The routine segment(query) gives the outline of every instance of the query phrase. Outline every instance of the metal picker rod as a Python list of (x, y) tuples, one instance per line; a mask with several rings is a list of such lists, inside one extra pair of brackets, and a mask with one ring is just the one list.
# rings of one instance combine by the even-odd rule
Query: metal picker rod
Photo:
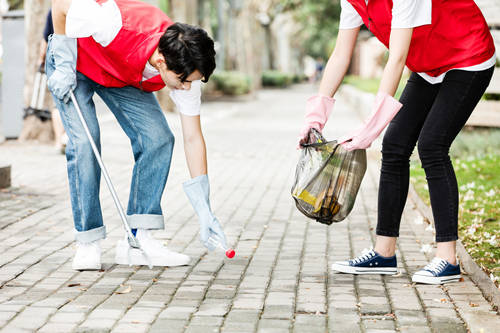
[[(77, 111), (77, 113), (80, 119), (88, 138), (94, 152), (95, 158), (96, 158), (101, 169), (106, 182), (110, 191), (116, 207), (117, 208), (125, 229), (129, 238), (135, 239), (128, 224), (125, 214), (115, 190), (108, 173), (104, 165), (99, 152), (89, 130), (86, 122), (80, 109), (76, 99), (73, 92), (74, 91), (70, 91), (70, 96), (73, 103)], [(139, 247), (137, 243), (135, 244), (129, 244), (133, 247)]]

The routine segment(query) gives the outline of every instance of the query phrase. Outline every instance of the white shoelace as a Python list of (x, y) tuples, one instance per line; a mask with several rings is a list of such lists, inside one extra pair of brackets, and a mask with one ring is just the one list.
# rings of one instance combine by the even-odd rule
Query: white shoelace
[(373, 249), (365, 249), (367, 248), (363, 249), (362, 254), (356, 258), (351, 259), (351, 261), (355, 264), (357, 264), (373, 257), (376, 255)]
[(428, 264), (423, 269), (431, 272), (436, 275), (437, 275), (443, 271), (446, 266), (447, 262), (444, 260), (436, 257)]

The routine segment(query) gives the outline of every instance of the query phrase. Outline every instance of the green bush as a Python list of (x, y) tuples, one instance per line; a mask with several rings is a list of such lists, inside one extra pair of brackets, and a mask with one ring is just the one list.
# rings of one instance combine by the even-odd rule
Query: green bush
[(500, 94), (486, 93), (485, 93), (483, 97), (486, 100), (492, 100), (499, 101), (500, 99)]
[(275, 87), (286, 87), (293, 83), (293, 76), (290, 74), (285, 73), (278, 71), (274, 71), (270, 70), (268, 71), (264, 71), (262, 74), (262, 85), (264, 86)]
[(292, 82), (295, 83), (299, 83), (307, 81), (308, 79), (307, 75), (303, 74), (294, 74), (292, 78)]
[(233, 71), (218, 71), (211, 76), (211, 80), (213, 80), (215, 84), (216, 89), (228, 95), (241, 95), (249, 93), (251, 89), (251, 82), (250, 77), (241, 72)]

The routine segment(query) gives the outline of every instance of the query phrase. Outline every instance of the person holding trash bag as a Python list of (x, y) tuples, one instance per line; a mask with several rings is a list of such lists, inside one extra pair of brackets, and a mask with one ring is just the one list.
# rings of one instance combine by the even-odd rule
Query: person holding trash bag
[[(431, 262), (412, 276), (414, 282), (433, 284), (458, 281), (461, 275), (456, 256), (456, 241), (458, 237), (458, 197), (457, 182), (448, 153), (450, 146), (468, 119), (488, 85), (492, 76), (496, 58), (493, 40), (481, 11), (472, 0), (451, 1), (437, 0), (341, 0), (341, 11), (339, 31), (335, 48), (327, 64), (317, 95), (308, 100), (305, 121), (300, 141), (304, 142), (310, 128), (322, 130), (334, 105), (333, 97), (346, 73), (360, 27), (363, 23), (389, 50), (389, 55), (371, 113), (364, 126), (341, 140), (343, 147), (350, 150), (367, 148), (390, 122), (383, 139), (382, 150), (382, 165), (379, 185), (377, 235), (375, 247), (350, 260), (333, 263), (333, 270), (355, 274), (394, 274), (398, 271), (395, 250), (402, 212), (407, 198), (409, 183), (409, 158), (418, 142), (419, 156), (426, 174), (435, 223), (437, 248), (436, 256)], [(412, 72), (398, 103), (393, 97), (406, 64)]]
[(70, 96), (73, 91), (96, 145), (100, 148), (100, 132), (92, 97), (96, 92), (111, 110), (130, 140), (135, 160), (127, 212), (127, 221), (150, 261), (136, 248), (131, 248), (127, 240), (119, 241), (116, 248), (116, 263), (121, 264), (168, 266), (188, 265), (190, 258), (186, 255), (168, 250), (160, 241), (153, 238), (150, 231), (164, 228), (164, 220), (160, 203), (169, 172), (174, 140), (173, 136), (153, 92), (168, 86), (171, 90), (171, 96), (180, 111), (187, 163), (192, 179), (183, 184), (185, 191), (199, 217), (201, 241), (210, 249), (214, 247), (208, 240), (213, 236), (225, 244), (225, 236), (220, 224), (211, 211), (209, 200), (209, 184), (207, 173), (206, 149), (200, 125), (200, 109), (201, 81), (207, 81), (215, 68), (214, 43), (204, 30), (186, 24), (174, 23), (158, 8), (136, 0), (52, 0), (52, 11), (55, 34), (49, 38), (46, 65), (49, 88), (60, 111), (69, 140), (66, 150), (71, 200), (76, 234), (77, 248), (72, 267), (78, 270), (101, 268), (99, 240), (105, 238), (106, 232), (103, 222), (99, 199), (100, 169)]

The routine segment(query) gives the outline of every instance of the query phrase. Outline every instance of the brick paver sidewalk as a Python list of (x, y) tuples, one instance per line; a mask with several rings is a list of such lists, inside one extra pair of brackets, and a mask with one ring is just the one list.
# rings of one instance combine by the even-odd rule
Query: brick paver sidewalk
[[(74, 250), (72, 221), (65, 168), (65, 159), (50, 147), (10, 142), (0, 146), (0, 157), (13, 166), (13, 188), (0, 194), (0, 326), (3, 332), (39, 331), (44, 332), (262, 332), (467, 332), (492, 332), (500, 323), (500, 319), (466, 275), (463, 282), (444, 287), (412, 285), (408, 277), (432, 257), (432, 252), (424, 252), (432, 242), (433, 233), (410, 203), (406, 207), (397, 254), (401, 273), (395, 277), (365, 276), (360, 277), (331, 273), (331, 262), (356, 255), (373, 244), (378, 176), (378, 159), (371, 160), (354, 210), (346, 221), (328, 227), (307, 219), (295, 209), (290, 193), (297, 157), (295, 142), (306, 99), (313, 89), (305, 85), (286, 90), (261, 91), (257, 100), (242, 102), (213, 102), (204, 104), (204, 125), (209, 154), (209, 173), (212, 184), (212, 204), (217, 216), (224, 225), (230, 243), (235, 246), (237, 256), (232, 260), (224, 259), (222, 253), (207, 253), (197, 239), (198, 223), (180, 185), (188, 176), (183, 151), (179, 120), (175, 114), (166, 116), (177, 137), (171, 172), (163, 202), (167, 229), (155, 233), (174, 250), (184, 252), (192, 257), (192, 265), (178, 268), (157, 268), (118, 266), (113, 264), (115, 243), (123, 234), (119, 219), (107, 189), (103, 183), (101, 197), (108, 238), (102, 241), (104, 269), (98, 272), (76, 272), (70, 268)], [(132, 166), (132, 155), (128, 141), (109, 111), (100, 108), (104, 159), (123, 203), (126, 203)], [(339, 100), (325, 134), (332, 139), (358, 124), (357, 113)], [(377, 148), (369, 150), (375, 156)]]

